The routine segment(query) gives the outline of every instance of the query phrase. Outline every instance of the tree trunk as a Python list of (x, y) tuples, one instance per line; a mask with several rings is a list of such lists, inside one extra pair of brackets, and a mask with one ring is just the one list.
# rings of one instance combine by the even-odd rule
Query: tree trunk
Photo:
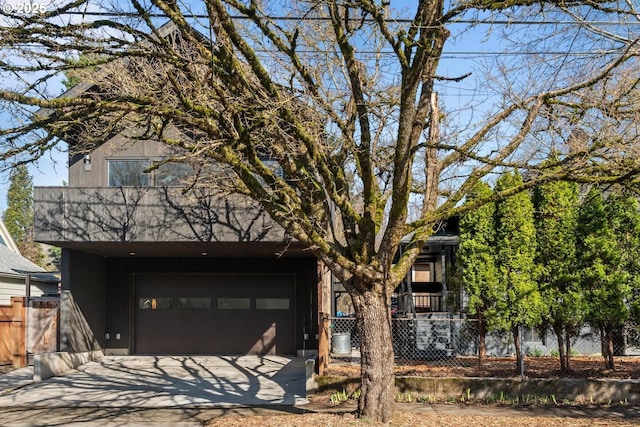
[(571, 367), (570, 369), (571, 363), (570, 364), (571, 356), (571, 333), (573, 329), (572, 327), (566, 327), (565, 334), (566, 345), (565, 343), (566, 351), (566, 356), (565, 354), (566, 360), (565, 364), (567, 369), (565, 370), (570, 371)]
[(512, 332), (513, 336), (516, 355), (516, 366), (519, 373), (523, 375), (523, 369), (521, 369), (523, 363), (522, 344), (520, 338), (520, 326), (518, 325), (513, 327)]
[(567, 366), (566, 364), (567, 360), (565, 356), (565, 352), (564, 339), (563, 329), (561, 325), (557, 323), (553, 324), (553, 329), (557, 339), (559, 355), (560, 363), (560, 372), (567, 372)]
[(479, 340), (478, 349), (478, 362), (480, 367), (483, 367), (485, 362), (486, 356), (486, 336), (487, 332), (486, 321), (483, 315), (478, 315), (478, 336)]
[(603, 354), (605, 361), (605, 365), (606, 369), (615, 370), (613, 354), (614, 350), (614, 339), (613, 328), (606, 326), (603, 329), (603, 341), (602, 346), (603, 350)]
[(361, 393), (358, 404), (358, 415), (373, 421), (385, 423), (389, 421), (393, 415), (395, 403), (394, 398), (394, 354), (393, 349), (390, 304), (390, 298), (381, 293), (370, 291), (361, 294), (352, 295), (355, 311), (360, 342), (361, 360)]

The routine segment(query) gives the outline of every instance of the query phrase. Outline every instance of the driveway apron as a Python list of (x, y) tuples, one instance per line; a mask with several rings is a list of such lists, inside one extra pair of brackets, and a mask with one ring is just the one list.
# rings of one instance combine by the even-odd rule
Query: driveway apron
[(246, 406), (298, 405), (306, 403), (304, 359), (277, 356), (122, 356), (118, 357), (105, 357), (101, 361), (88, 363), (60, 377), (54, 377), (38, 383), (33, 383), (0, 396), (0, 407), (63, 407), (206, 408)]

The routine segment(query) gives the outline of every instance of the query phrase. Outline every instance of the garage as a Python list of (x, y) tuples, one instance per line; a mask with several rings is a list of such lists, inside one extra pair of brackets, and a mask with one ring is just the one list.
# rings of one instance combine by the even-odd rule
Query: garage
[(295, 274), (212, 274), (146, 273), (133, 275), (135, 292), (134, 349), (135, 354), (295, 354)]

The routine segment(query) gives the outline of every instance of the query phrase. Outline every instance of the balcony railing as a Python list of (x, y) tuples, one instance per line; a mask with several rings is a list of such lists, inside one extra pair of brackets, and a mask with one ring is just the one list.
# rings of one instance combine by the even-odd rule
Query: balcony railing
[(184, 194), (178, 187), (146, 187), (142, 188), (126, 187), (88, 188), (54, 187), (39, 187), (34, 189), (35, 221), (35, 239), (44, 242), (154, 242), (163, 241), (274, 242), (286, 240), (285, 232), (254, 202), (238, 195), (222, 197), (207, 194), (207, 190), (197, 190)]

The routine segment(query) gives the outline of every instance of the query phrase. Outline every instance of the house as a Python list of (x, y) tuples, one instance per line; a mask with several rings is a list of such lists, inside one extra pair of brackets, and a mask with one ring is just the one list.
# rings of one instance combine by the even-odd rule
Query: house
[[(57, 307), (57, 300), (59, 279), (54, 275), (23, 257), (18, 250), (4, 223), (0, 219), (0, 365), (6, 365), (10, 364), (17, 368), (28, 364), (29, 354), (42, 350), (45, 346), (53, 352), (57, 343), (55, 337), (52, 338), (43, 327), (43, 314), (49, 306)], [(55, 309), (49, 310), (47, 314), (54, 312), (49, 318), (55, 317)]]
[[(179, 176), (190, 173), (188, 168), (176, 168), (168, 163), (150, 172), (144, 172), (168, 155), (165, 147), (154, 141), (140, 141), (126, 145), (118, 134), (89, 154), (70, 157), (68, 186), (34, 188), (36, 240), (62, 248), (62, 291), (73, 298), (73, 305), (62, 304), (61, 350), (77, 352), (101, 349), (107, 354), (295, 354), (302, 350), (318, 349), (319, 313), (348, 312), (344, 290), (304, 245), (294, 241), (253, 202), (238, 196), (217, 196), (204, 191), (196, 197), (182, 192)], [(457, 241), (456, 222), (430, 238), (408, 278), (399, 289), (396, 308), (402, 312), (412, 311), (425, 315), (446, 311), (446, 269), (451, 263)], [(72, 312), (80, 312), (87, 323), (79, 328)]]
[(58, 278), (41, 267), (35, 264), (22, 256), (19, 251), (2, 220), (0, 220), (0, 305), (10, 305), (12, 297), (23, 297), (27, 296), (36, 297), (58, 294)]
[[(149, 173), (143, 171), (167, 156), (166, 149), (158, 143), (146, 140), (124, 145), (120, 135), (116, 135), (91, 153), (70, 157), (68, 186), (35, 188), (35, 239), (62, 248), (62, 291), (73, 299), (73, 305), (62, 304), (60, 340), (62, 351), (82, 352), (101, 348), (107, 354), (294, 354), (299, 350), (317, 347), (318, 291), (326, 279), (316, 258), (300, 244), (291, 240), (255, 203), (241, 197), (183, 193), (179, 177), (191, 171), (176, 164), (167, 164)], [(80, 336), (73, 312), (79, 312), (86, 321), (85, 336)]]
[[(184, 193), (185, 183), (196, 173), (197, 165), (165, 161), (177, 154), (165, 145), (151, 140), (130, 139), (121, 131), (105, 133), (99, 146), (70, 154), (68, 186), (35, 188), (35, 240), (62, 248), (62, 291), (60, 345), (62, 351), (81, 352), (101, 349), (107, 354), (292, 354), (319, 347), (319, 313), (330, 313), (335, 309), (336, 293), (343, 292), (336, 283), (332, 289), (331, 275), (306, 246), (290, 238), (255, 202), (238, 195), (219, 195), (197, 185)], [(416, 285), (420, 284), (418, 300), (409, 304), (406, 290), (401, 296), (400, 309), (443, 310), (446, 288), (442, 272), (443, 248), (439, 244), (425, 251)], [(66, 97), (92, 91), (91, 83), (81, 83), (69, 91)], [(72, 148), (78, 143), (78, 135), (69, 132), (65, 138)], [(158, 34), (168, 37), (172, 29), (170, 25), (161, 28)], [(53, 114), (45, 110), (38, 114)]]

